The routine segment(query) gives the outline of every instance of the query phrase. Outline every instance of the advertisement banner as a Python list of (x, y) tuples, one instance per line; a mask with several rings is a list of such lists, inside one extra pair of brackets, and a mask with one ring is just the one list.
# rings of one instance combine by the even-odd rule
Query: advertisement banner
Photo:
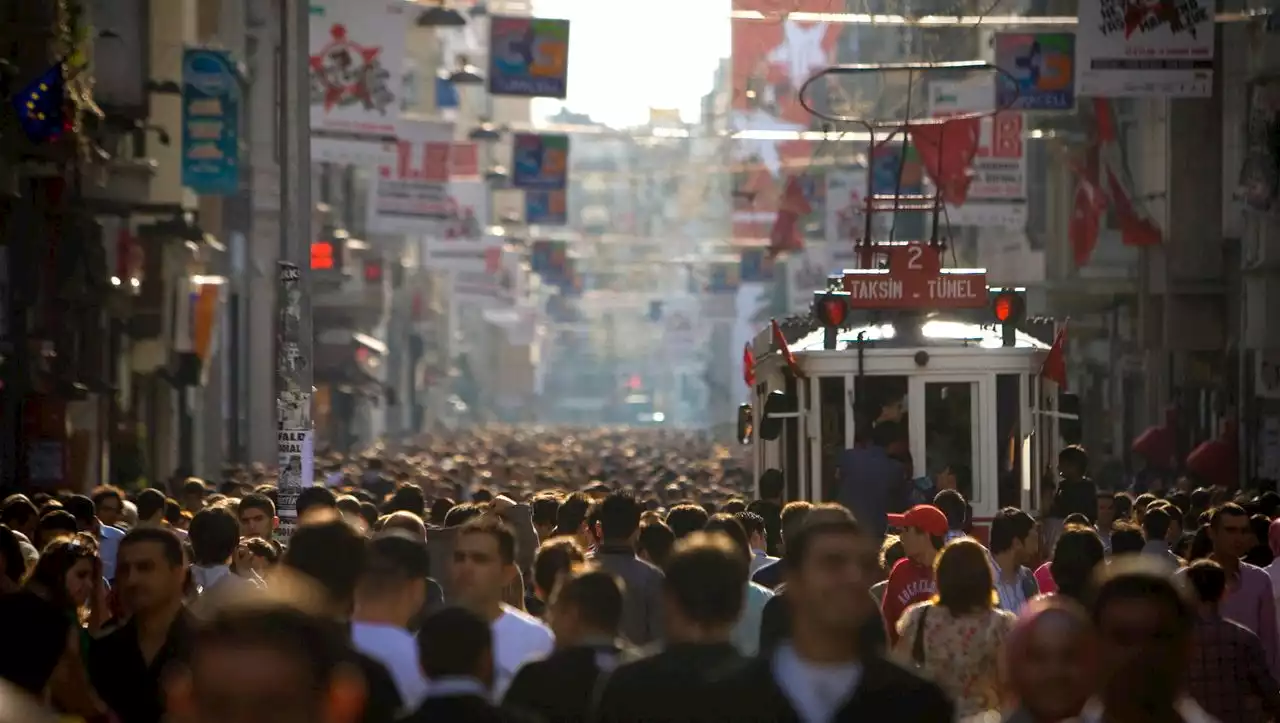
[(514, 188), (538, 190), (564, 190), (567, 186), (569, 143), (569, 137), (565, 135), (527, 133), (516, 133), (513, 138), (513, 169), (512, 184)]
[(1065, 111), (1075, 108), (1075, 34), (1068, 32), (1046, 33), (1000, 33), (995, 36), (996, 66), (1009, 75), (998, 75), (996, 107), (1007, 110), (1040, 111)]
[(556, 19), (496, 16), (491, 19), (489, 83), (490, 94), (562, 99), (566, 98), (569, 43), (569, 21)]
[(567, 224), (567, 192), (563, 190), (526, 190), (524, 194), (525, 200), (525, 223), (529, 225), (558, 226), (563, 226)]
[(406, 3), (350, 0), (312, 0), (309, 43), (311, 76), (310, 111), (313, 162), (349, 162), (365, 146), (372, 155), (396, 136), (404, 82)]
[[(948, 205), (946, 221), (955, 226), (1022, 229), (1026, 222), (1026, 168), (1022, 112), (1008, 111), (981, 119), (981, 130), (972, 165), (972, 179), (965, 202), (959, 205)], [(968, 82), (934, 81), (929, 86), (929, 110), (934, 118), (976, 112), (988, 112), (994, 109), (995, 83), (989, 75)]]
[(397, 124), (397, 141), (394, 161), (380, 166), (370, 184), (367, 226), (371, 232), (393, 234), (416, 234), (432, 232), (441, 220), (448, 218), (450, 210), (447, 188), (450, 177), (450, 159), (454, 129), (450, 122), (402, 119)]
[[(732, 142), (733, 236), (738, 242), (768, 239), (778, 211), (782, 192), (791, 177), (803, 177), (808, 171), (817, 142), (787, 138), (785, 134), (811, 130), (815, 120), (800, 106), (796, 91), (815, 72), (837, 61), (836, 51), (842, 24), (772, 19), (780, 9), (777, 0), (732, 0), (732, 11), (764, 13), (768, 20), (756, 20), (736, 17), (731, 20), (733, 97), (730, 118), (731, 130), (769, 132), (779, 135), (736, 139)], [(784, 13), (831, 13), (830, 0), (788, 0)], [(816, 215), (820, 199), (808, 198)], [(819, 184), (811, 190), (826, 190)]]
[(239, 138), (241, 87), (235, 64), (228, 52), (188, 47), (184, 52), (182, 84), (182, 184), (198, 195), (230, 195), (236, 193), (240, 187)]
[(760, 247), (744, 249), (741, 253), (739, 276), (742, 283), (765, 283), (773, 281), (775, 265), (773, 257), (767, 248)]
[(531, 249), (530, 262), (530, 269), (549, 283), (555, 283), (551, 280), (564, 276), (568, 268), (569, 259), (567, 245), (564, 241), (538, 240), (533, 242)]
[(486, 235), (485, 222), (488, 217), (488, 191), (483, 181), (477, 180), (464, 181), (452, 180), (445, 185), (445, 218), (437, 222), (433, 231), (424, 235), (424, 266), (432, 269), (453, 271), (482, 272), (493, 263), (486, 257), (495, 249), (500, 252), (503, 245), (503, 238)]
[(1133, 2), (1129, 0), (1087, 0), (1079, 4), (1076, 45), (1077, 63), (1076, 89), (1081, 96), (1115, 98), (1206, 98), (1212, 96), (1215, 46), (1215, 5), (1207, 0), (1179, 0), (1175, 2)]

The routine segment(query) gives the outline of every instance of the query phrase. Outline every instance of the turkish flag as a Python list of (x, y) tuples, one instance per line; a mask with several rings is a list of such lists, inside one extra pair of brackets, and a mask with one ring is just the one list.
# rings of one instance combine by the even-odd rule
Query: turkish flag
[(1057, 384), (1061, 390), (1067, 391), (1067, 378), (1065, 354), (1066, 334), (1066, 324), (1057, 332), (1053, 343), (1039, 373), (1042, 377)]
[(774, 224), (771, 229), (769, 253), (772, 258), (783, 252), (803, 250), (804, 246), (800, 225), (800, 221), (813, 210), (805, 194), (803, 183), (798, 176), (790, 176), (787, 181)]
[(981, 128), (981, 118), (948, 119), (940, 123), (925, 123), (910, 126), (911, 139), (929, 176), (938, 188), (942, 199), (946, 203), (956, 205), (964, 203), (972, 179), (970, 168), (978, 147)]
[(772, 340), (777, 350), (782, 356), (784, 361), (789, 369), (795, 377), (800, 378), (804, 376), (798, 363), (791, 351), (779, 324), (775, 319), (771, 319)]
[(1079, 268), (1086, 265), (1089, 261), (1098, 241), (1101, 222), (1105, 211), (1105, 200), (1099, 188), (1081, 172), (1077, 172), (1072, 212), (1068, 230), (1068, 236), (1073, 252), (1074, 261)]
[(745, 385), (749, 388), (753, 388), (756, 382), (756, 377), (754, 369), (755, 365), (754, 355), (750, 343), (744, 344), (743, 359), (743, 378)]

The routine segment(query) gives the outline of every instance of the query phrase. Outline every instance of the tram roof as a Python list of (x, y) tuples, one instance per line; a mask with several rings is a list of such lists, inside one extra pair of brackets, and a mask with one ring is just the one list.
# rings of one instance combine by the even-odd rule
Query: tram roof
[[(1032, 350), (1048, 350), (1050, 346), (1021, 331), (1016, 332), (1015, 346), (1004, 348), (1002, 332), (997, 326), (962, 321), (938, 319), (928, 319), (922, 322), (914, 321), (900, 321), (866, 325), (840, 331), (837, 338), (837, 350), (857, 345), (860, 333), (864, 342), (875, 342), (878, 347), (975, 347), (984, 349), (1013, 348)], [(824, 351), (824, 330), (816, 330), (790, 346), (793, 352)], [(910, 334), (899, 334), (899, 327), (908, 323), (920, 323), (920, 334), (914, 340)]]

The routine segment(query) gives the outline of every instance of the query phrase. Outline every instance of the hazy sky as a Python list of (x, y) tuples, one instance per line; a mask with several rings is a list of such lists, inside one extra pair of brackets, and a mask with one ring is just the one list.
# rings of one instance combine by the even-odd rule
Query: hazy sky
[(587, 113), (595, 120), (617, 127), (646, 123), (649, 108), (679, 108), (685, 122), (696, 120), (700, 112), (700, 98), (710, 91), (718, 61), (730, 54), (729, 12), (731, 0), (532, 0), (536, 16), (571, 20), (568, 101), (534, 100), (534, 117), (555, 114), (563, 104), (574, 112)]

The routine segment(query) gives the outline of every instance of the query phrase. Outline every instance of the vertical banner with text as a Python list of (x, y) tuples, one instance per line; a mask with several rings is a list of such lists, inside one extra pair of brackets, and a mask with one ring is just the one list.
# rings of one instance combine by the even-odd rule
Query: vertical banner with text
[(184, 51), (182, 83), (182, 184), (198, 195), (232, 195), (240, 188), (239, 133), (241, 105), (241, 81), (234, 62), (227, 51), (189, 48)]
[(421, 234), (431, 232), (449, 213), (447, 186), (450, 179), (449, 163), (454, 131), (452, 122), (401, 119), (397, 124), (396, 152), (393, 161), (380, 165), (370, 185), (368, 229), (375, 233), (398, 234)]

